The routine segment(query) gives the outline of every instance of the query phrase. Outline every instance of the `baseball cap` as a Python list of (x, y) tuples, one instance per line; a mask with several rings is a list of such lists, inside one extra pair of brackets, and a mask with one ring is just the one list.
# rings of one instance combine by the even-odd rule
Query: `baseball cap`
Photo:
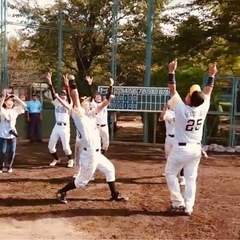
[(84, 97), (80, 97), (80, 103), (82, 103), (86, 101), (90, 101), (91, 99), (91, 97), (83, 96)]
[(67, 95), (67, 94), (66, 90), (62, 89), (60, 93), (63, 94)]
[(75, 80), (75, 79), (74, 75), (69, 75), (68, 78), (70, 80)]
[(194, 91), (202, 91), (200, 86), (197, 84), (193, 84), (190, 88), (189, 92), (190, 96), (191, 96)]
[(205, 100), (205, 96), (201, 89), (201, 87), (197, 84), (195, 84), (191, 86), (189, 92), (191, 104), (191, 106), (196, 107), (200, 106), (204, 101)]

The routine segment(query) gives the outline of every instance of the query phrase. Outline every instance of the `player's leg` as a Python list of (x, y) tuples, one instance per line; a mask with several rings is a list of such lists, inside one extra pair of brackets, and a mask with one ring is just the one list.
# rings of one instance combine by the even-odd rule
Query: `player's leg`
[(81, 145), (81, 140), (80, 142), (77, 138), (75, 142), (74, 158), (74, 170), (75, 174), (74, 174), (73, 178), (76, 178), (77, 176), (80, 172), (81, 165), (80, 162), (80, 157), (82, 148)]
[[(165, 159), (167, 160), (170, 153), (170, 151), (172, 147), (173, 146), (171, 142), (170, 142), (168, 137), (166, 137), (165, 140), (164, 148), (165, 154)], [(165, 172), (161, 174), (163, 175), (164, 176), (165, 176)]]
[(98, 159), (95, 157), (94, 156), (93, 152), (89, 151), (82, 151), (82, 153), (80, 157), (81, 164), (81, 168), (79, 173), (75, 179), (74, 179), (70, 182), (64, 187), (57, 192), (57, 198), (62, 202), (67, 203), (66, 194), (67, 192), (76, 188), (82, 188), (86, 186), (92, 177), (96, 169), (98, 163)]
[(186, 185), (185, 184), (184, 169), (181, 169), (179, 175), (179, 184), (182, 186)]
[(68, 163), (67, 167), (72, 168), (74, 167), (74, 162), (72, 154), (72, 151), (70, 145), (70, 127), (64, 127), (62, 126), (61, 130), (59, 132), (60, 137), (62, 144), (63, 150), (65, 153), (68, 159)]
[(2, 138), (0, 138), (0, 173), (4, 172), (3, 171), (3, 168), (6, 154), (7, 140)]
[(186, 212), (189, 216), (192, 213), (195, 201), (196, 187), (196, 182), (198, 170), (198, 168), (200, 161), (200, 154), (199, 152), (199, 156), (192, 156), (194, 157), (190, 160), (188, 162), (184, 168), (184, 174), (186, 182), (185, 187), (185, 193), (184, 193), (186, 209)]
[(56, 145), (59, 138), (58, 130), (58, 126), (56, 124), (53, 129), (49, 139), (48, 146), (49, 151), (53, 157), (53, 161), (50, 164), (50, 166), (55, 166), (58, 162), (59, 164), (60, 160), (57, 154)]
[(181, 169), (183, 168), (185, 161), (184, 151), (179, 147), (178, 146), (174, 146), (171, 150), (170, 154), (167, 160), (166, 169), (165, 167), (165, 172), (168, 188), (170, 192), (170, 197), (172, 205), (173, 208), (177, 208), (184, 207), (185, 205), (184, 199), (181, 193), (181, 191), (177, 176)]
[(108, 150), (109, 144), (109, 130), (107, 125), (105, 126), (100, 128), (100, 135), (102, 143), (102, 150), (101, 150), (103, 154)]
[(14, 160), (15, 156), (16, 148), (17, 139), (15, 138), (13, 139), (8, 139), (7, 142), (7, 161), (8, 169), (8, 173), (12, 173), (12, 167)]
[(120, 201), (124, 201), (128, 200), (128, 197), (121, 196), (121, 194), (117, 191), (115, 183), (115, 169), (114, 165), (102, 154), (100, 152), (97, 156), (99, 160), (98, 162), (97, 169), (99, 169), (103, 174), (104, 172), (106, 179), (106, 183), (107, 181), (111, 194), (111, 200)]

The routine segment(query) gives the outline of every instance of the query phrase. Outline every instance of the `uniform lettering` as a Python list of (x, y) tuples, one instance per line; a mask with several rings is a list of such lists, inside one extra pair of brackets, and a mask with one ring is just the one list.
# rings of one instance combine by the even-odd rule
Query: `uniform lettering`
[(195, 130), (195, 131), (199, 130), (202, 124), (202, 119), (196, 119), (198, 120), (193, 119), (189, 119), (187, 122), (187, 124), (185, 128), (185, 131), (191, 131)]

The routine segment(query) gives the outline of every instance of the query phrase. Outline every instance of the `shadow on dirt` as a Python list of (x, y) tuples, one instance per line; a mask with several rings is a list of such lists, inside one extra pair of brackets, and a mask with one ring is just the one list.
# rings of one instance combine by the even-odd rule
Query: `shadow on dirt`
[[(166, 210), (164, 211), (158, 211), (136, 210), (130, 210), (125, 208), (115, 209), (110, 208), (100, 209), (91, 209), (87, 208), (81, 209), (82, 208), (77, 208), (75, 209), (53, 210), (51, 210), (47, 212), (31, 212), (11, 213), (1, 214), (0, 217), (2, 218), (11, 217), (19, 221), (42, 219), (43, 218), (69, 218), (83, 216), (95, 216), (93, 217), (102, 216), (122, 216), (126, 217), (136, 215), (154, 216), (177, 217), (184, 215), (170, 212)], [(50, 204), (50, 201), (53, 205), (53, 201), (57, 205), (56, 200), (52, 199), (44, 199), (45, 202), (46, 200), (46, 204)], [(106, 201), (104, 200), (99, 200), (99, 199), (96, 201)]]

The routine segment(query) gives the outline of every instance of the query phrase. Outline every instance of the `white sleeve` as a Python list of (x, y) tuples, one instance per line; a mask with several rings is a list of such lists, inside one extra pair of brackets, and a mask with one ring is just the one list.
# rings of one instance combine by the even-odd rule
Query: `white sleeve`
[(52, 103), (55, 107), (58, 103), (59, 105), (59, 103), (58, 99), (54, 99), (52, 102)]
[(175, 106), (179, 103), (183, 101), (182, 100), (179, 94), (178, 93), (177, 91), (170, 99), (168, 102), (168, 104), (170, 107), (170, 108), (174, 110)]
[(21, 105), (18, 105), (14, 107), (13, 110), (14, 110), (18, 113), (16, 114), (19, 115), (25, 112), (25, 108)]

